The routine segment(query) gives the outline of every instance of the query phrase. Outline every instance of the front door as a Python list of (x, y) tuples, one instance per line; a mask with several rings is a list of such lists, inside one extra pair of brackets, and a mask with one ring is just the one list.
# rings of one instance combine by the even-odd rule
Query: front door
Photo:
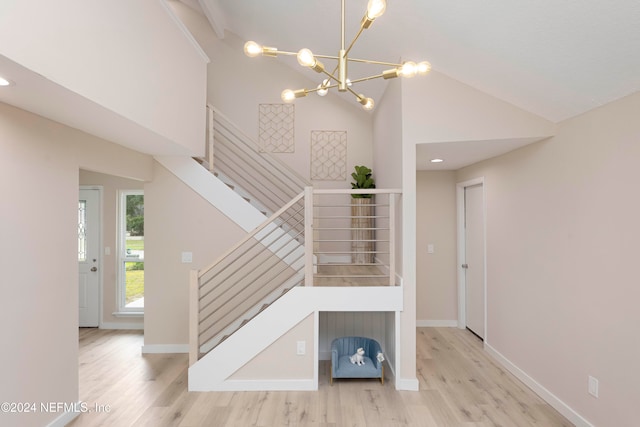
[(100, 221), (100, 189), (87, 189), (81, 188), (79, 192), (78, 217), (78, 253), (79, 275), (79, 327), (99, 327), (99, 312), (100, 300), (99, 279), (100, 275), (99, 254), (100, 243), (99, 239), (101, 226)]
[(465, 261), (466, 305), (466, 327), (478, 336), (483, 339), (485, 334), (485, 295), (484, 272), (484, 233), (483, 184), (465, 187)]

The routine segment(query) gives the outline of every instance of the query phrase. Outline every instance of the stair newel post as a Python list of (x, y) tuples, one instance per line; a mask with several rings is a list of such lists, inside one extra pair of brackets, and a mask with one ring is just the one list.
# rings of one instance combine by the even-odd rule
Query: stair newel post
[(189, 366), (191, 366), (198, 361), (199, 351), (199, 299), (200, 295), (199, 288), (199, 270), (190, 270), (189, 299)]
[(313, 208), (314, 204), (313, 197), (313, 187), (307, 186), (305, 189), (305, 198), (304, 202), (305, 206), (304, 210), (305, 214), (304, 225), (305, 223), (305, 233), (304, 237), (305, 247), (305, 286), (313, 286), (314, 265), (313, 262), (313, 247), (314, 243), (313, 226)]
[(398, 194), (391, 192), (388, 195), (388, 206), (389, 211), (388, 216), (389, 226), (389, 286), (395, 286), (395, 246), (396, 232), (395, 228), (396, 224), (396, 199)]
[(211, 106), (207, 106), (207, 145), (206, 149), (207, 155), (207, 159), (209, 166), (209, 171), (213, 173), (214, 169), (214, 111)]

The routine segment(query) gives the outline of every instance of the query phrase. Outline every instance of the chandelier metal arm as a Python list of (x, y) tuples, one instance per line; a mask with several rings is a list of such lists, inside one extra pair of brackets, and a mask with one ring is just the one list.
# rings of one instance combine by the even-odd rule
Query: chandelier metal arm
[(368, 64), (381, 65), (395, 67), (400, 67), (404, 64), (398, 63), (387, 62), (381, 61), (362, 59), (352, 58), (348, 58), (348, 62), (349, 61)]
[[(354, 62), (370, 64), (396, 67), (400, 67), (404, 64), (400, 63), (397, 63), (382, 61), (353, 58), (349, 57), (345, 59), (350, 62)], [(314, 57), (318, 58), (335, 60), (339, 60), (339, 57), (335, 56), (327, 55), (315, 54), (314, 52)], [(285, 53), (290, 55), (294, 55), (297, 53), (287, 52)], [(338, 68), (337, 65), (333, 72), (334, 74)], [(282, 53), (279, 50), (278, 53)]]
[[(356, 42), (357, 40), (364, 30), (364, 26), (363, 28), (362, 24), (358, 32), (347, 49), (346, 48), (345, 54), (348, 55), (350, 51)], [(343, 18), (344, 20), (344, 17)]]
[[(259, 55), (270, 57), (275, 57), (279, 55), (290, 56), (296, 56), (299, 64), (327, 76), (315, 89), (302, 89), (295, 91), (287, 89), (282, 92), (281, 97), (285, 102), (290, 102), (297, 98), (304, 97), (310, 92), (315, 92), (322, 96), (326, 95), (328, 89), (337, 88), (339, 92), (348, 92), (354, 95), (366, 111), (374, 108), (374, 100), (361, 93), (357, 93), (349, 87), (353, 84), (381, 78), (386, 80), (402, 76), (408, 78), (419, 74), (424, 75), (430, 71), (432, 65), (425, 61), (418, 63), (411, 61), (399, 63), (366, 59), (350, 58), (348, 55), (365, 29), (370, 28), (373, 22), (385, 12), (387, 0), (369, 0), (366, 12), (360, 23), (360, 28), (348, 47), (345, 50), (345, 0), (341, 0), (341, 47), (337, 56), (327, 55), (315, 55), (309, 49), (305, 48), (297, 52), (281, 51), (274, 47), (261, 46), (252, 41), (246, 42), (244, 48), (245, 54), (250, 57), (255, 57)], [(352, 80), (348, 79), (347, 70), (349, 62), (392, 67), (380, 73)], [(332, 72), (328, 72), (319, 59), (337, 60), (337, 64)]]
[(372, 80), (384, 77), (384, 75), (382, 74), (376, 74), (378, 75), (374, 75), (357, 79), (353, 80), (351, 80), (351, 83), (354, 84), (361, 82)]

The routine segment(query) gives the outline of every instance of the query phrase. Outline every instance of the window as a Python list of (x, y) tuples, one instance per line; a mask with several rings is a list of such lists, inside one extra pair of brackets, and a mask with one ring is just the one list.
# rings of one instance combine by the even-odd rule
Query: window
[(140, 190), (132, 191), (121, 191), (120, 196), (119, 229), (119, 254), (118, 305), (119, 311), (123, 313), (142, 313), (144, 309), (144, 193)]

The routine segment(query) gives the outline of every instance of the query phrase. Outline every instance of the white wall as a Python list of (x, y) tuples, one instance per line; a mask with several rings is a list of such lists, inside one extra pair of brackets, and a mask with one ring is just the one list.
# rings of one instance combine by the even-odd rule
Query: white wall
[[(418, 326), (456, 325), (457, 321), (457, 292), (456, 203), (456, 173), (452, 171), (417, 171), (417, 244), (416, 248), (417, 270), (416, 276), (417, 296), (417, 316)], [(434, 247), (434, 253), (428, 253), (427, 249), (430, 244)]]
[(459, 141), (473, 141), (544, 137), (554, 135), (556, 125), (542, 118), (489, 95), (433, 70), (426, 77), (403, 80), (403, 119), (403, 136), (415, 144), (424, 143)]
[[(0, 384), (0, 402), (78, 402), (78, 304), (77, 226), (78, 178), (80, 165), (89, 165), (99, 170), (144, 178), (151, 174), (146, 162), (147, 157), (8, 105), (0, 104), (0, 192), (3, 196), (2, 220), (0, 224), (0, 267), (2, 271), (0, 310), (0, 334), (3, 338), (3, 350), (0, 356), (3, 380)], [(61, 414), (38, 412), (34, 414), (2, 414), (2, 425), (24, 427), (45, 425)]]
[[(640, 375), (637, 363), (640, 358), (640, 342), (638, 338), (640, 289), (637, 285), (637, 241), (640, 234), (640, 202), (637, 196), (637, 184), (640, 174), (637, 162), (640, 157), (640, 92), (559, 124), (556, 137), (459, 171), (458, 181), (484, 175), (486, 184), (488, 344), (494, 349), (593, 425), (629, 427), (637, 425)], [(590, 374), (600, 380), (600, 396), (597, 400), (587, 393), (587, 379)]]
[[(171, 346), (188, 344), (188, 317), (189, 273), (191, 269), (200, 269), (206, 267), (243, 238), (246, 232), (188, 187), (170, 172), (156, 162), (154, 166), (154, 180), (145, 184), (145, 346), (148, 351), (153, 351), (155, 346)], [(181, 263), (181, 254), (186, 251), (192, 252), (193, 262), (189, 264)], [(180, 347), (172, 350), (179, 351)]]
[(100, 1), (64, 0), (53, 2), (30, 0), (5, 0), (0, 5), (0, 40), (11, 40), (0, 47), (0, 54), (55, 83), (144, 127), (175, 142), (188, 152), (197, 153), (202, 152), (205, 130), (206, 59), (180, 30), (164, 1), (142, 1), (132, 2), (124, 0)]
[[(287, 333), (281, 337), (232, 375), (229, 379), (236, 380), (314, 379), (315, 343), (313, 339), (308, 339), (314, 337), (315, 326), (314, 315), (312, 314), (295, 326)], [(301, 341), (305, 342), (305, 355), (297, 355), (297, 344)]]

